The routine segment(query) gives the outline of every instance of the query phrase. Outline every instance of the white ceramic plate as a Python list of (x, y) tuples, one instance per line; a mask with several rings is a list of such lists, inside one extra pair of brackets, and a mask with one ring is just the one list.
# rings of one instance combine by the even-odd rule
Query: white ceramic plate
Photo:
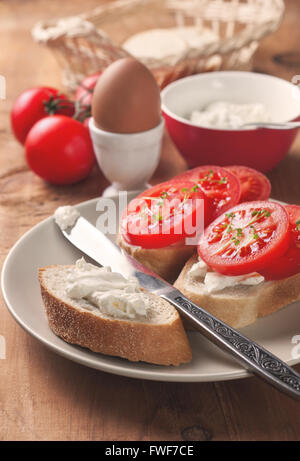
[[(246, 377), (250, 375), (229, 356), (220, 350), (197, 332), (189, 333), (189, 337), (193, 351), (193, 359), (191, 363), (175, 367), (166, 367), (153, 365), (140, 362), (134, 363), (122, 359), (94, 353), (86, 349), (69, 344), (53, 334), (48, 325), (40, 293), (39, 284), (37, 278), (37, 271), (39, 267), (54, 264), (71, 264), (83, 255), (65, 240), (54, 222), (53, 217), (49, 217), (26, 233), (14, 246), (9, 253), (5, 261), (2, 272), (2, 290), (5, 301), (10, 312), (17, 322), (30, 334), (55, 352), (74, 361), (93, 368), (116, 374), (143, 379), (166, 381), (194, 382), (228, 380)], [(292, 342), (293, 337), (300, 334), (300, 303), (297, 302), (263, 319), (258, 320), (255, 324), (243, 329), (243, 333), (257, 342), (286, 362), (290, 365), (298, 363), (300, 359), (292, 358), (292, 351), (295, 346)], [(81, 214), (95, 225), (100, 212), (95, 210), (99, 198), (79, 204), (77, 207)], [(115, 235), (110, 233), (109, 237), (114, 241)], [(116, 200), (116, 206), (118, 211), (118, 204)]]

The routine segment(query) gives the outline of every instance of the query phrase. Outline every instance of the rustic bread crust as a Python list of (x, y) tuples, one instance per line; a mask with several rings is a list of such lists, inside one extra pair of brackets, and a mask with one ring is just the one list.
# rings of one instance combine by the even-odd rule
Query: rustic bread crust
[[(57, 335), (69, 343), (85, 347), (97, 353), (125, 358), (131, 361), (142, 361), (160, 365), (177, 365), (191, 361), (192, 355), (189, 343), (179, 315), (175, 310), (174, 320), (165, 324), (154, 324), (115, 319), (104, 318), (89, 311), (82, 311), (71, 305), (58, 299), (55, 295), (48, 290), (43, 276), (48, 267), (39, 269), (39, 279), (42, 297), (45, 307), (50, 328)], [(159, 298), (159, 302), (167, 302)]]
[[(191, 281), (188, 273), (191, 267), (197, 260), (197, 255), (193, 255), (185, 265), (174, 286), (182, 292), (188, 299), (202, 307), (218, 318), (234, 328), (241, 328), (253, 323), (260, 317), (266, 316), (300, 299), (300, 274), (278, 281), (264, 282), (256, 287), (249, 287), (244, 290), (234, 293), (234, 288), (230, 291), (226, 290), (217, 293), (207, 294), (201, 290), (201, 282), (199, 282), (197, 287), (197, 281)], [(191, 325), (185, 324), (188, 329), (192, 329)]]
[(196, 247), (192, 246), (172, 246), (156, 249), (146, 249), (128, 244), (124, 239), (120, 233), (117, 239), (117, 244), (128, 254), (152, 271), (171, 283), (175, 281), (184, 265), (194, 252)]

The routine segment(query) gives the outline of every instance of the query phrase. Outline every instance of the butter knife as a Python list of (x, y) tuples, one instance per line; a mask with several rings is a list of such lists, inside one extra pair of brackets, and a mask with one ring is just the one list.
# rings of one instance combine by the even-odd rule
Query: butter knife
[(300, 400), (300, 375), (277, 357), (250, 339), (243, 335), (186, 298), (180, 291), (125, 253), (103, 233), (84, 218), (80, 216), (72, 227), (61, 231), (66, 239), (82, 252), (97, 263), (103, 266), (110, 266), (113, 271), (121, 273), (124, 277), (136, 277), (142, 287), (173, 304), (181, 315), (189, 319), (202, 334), (215, 344), (232, 355), (242, 366), (278, 389), (295, 399)]

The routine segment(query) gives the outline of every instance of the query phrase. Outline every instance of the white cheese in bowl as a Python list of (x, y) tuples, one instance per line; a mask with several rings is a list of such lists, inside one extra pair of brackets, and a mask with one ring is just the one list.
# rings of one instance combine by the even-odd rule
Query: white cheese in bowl
[(270, 113), (264, 105), (260, 103), (242, 104), (238, 104), (222, 101), (218, 101), (207, 105), (204, 109), (192, 111), (189, 119), (194, 124), (200, 126), (218, 129), (239, 129), (243, 125), (249, 123), (270, 122), (274, 121)]

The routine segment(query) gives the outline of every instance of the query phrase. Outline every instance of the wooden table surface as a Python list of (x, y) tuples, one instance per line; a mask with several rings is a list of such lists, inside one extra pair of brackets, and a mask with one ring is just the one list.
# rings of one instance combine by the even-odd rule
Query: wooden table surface
[[(0, 440), (7, 440), (191, 440), (300, 440), (300, 415), (298, 403), (283, 395), (255, 377), (234, 381), (211, 383), (171, 383), (137, 380), (113, 375), (90, 369), (55, 355), (26, 333), (11, 317), (1, 298), (0, 305), (0, 334), (6, 341), (6, 359), (0, 359)], [(23, 149), (12, 136), (9, 121), (9, 113), (14, 100), (20, 92), (29, 87), (46, 84), (61, 87), (60, 70), (51, 53), (33, 42), (30, 35), (31, 26), (39, 20), (81, 12), (84, 4), (79, 0), (34, 0), (1, 0), (0, 5), (0, 73), (7, 78), (7, 99), (0, 102), (0, 256), (2, 264), (9, 250), (19, 237), (34, 225), (53, 213), (59, 204), (74, 204), (100, 195), (107, 183), (97, 168), (88, 180), (72, 187), (54, 187), (46, 184), (28, 170), (24, 158)], [(300, 41), (300, 1), (288, 0), (284, 21), (279, 30), (264, 40), (255, 57), (255, 71), (274, 74), (289, 80), (300, 71), (299, 45)], [(289, 154), (280, 165), (268, 175), (273, 185), (273, 198), (300, 204), (300, 137), (299, 135)], [(185, 169), (184, 162), (166, 137), (160, 165), (152, 182), (164, 180)], [(85, 10), (98, 4), (100, 0), (84, 0)], [(280, 54), (286, 54), (286, 59), (277, 59)]]

